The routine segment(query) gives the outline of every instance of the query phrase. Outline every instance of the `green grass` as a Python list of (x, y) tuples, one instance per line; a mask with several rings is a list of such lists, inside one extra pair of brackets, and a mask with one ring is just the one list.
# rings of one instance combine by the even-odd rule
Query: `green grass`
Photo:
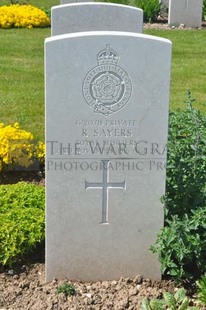
[(170, 101), (170, 107), (172, 111), (178, 108), (185, 108), (184, 102), (186, 93), (188, 89), (190, 89), (194, 98), (196, 98), (196, 102), (195, 107), (199, 108), (202, 112), (206, 113), (206, 53), (205, 46), (204, 42), (206, 41), (206, 30), (184, 30), (186, 31), (178, 30), (148, 30), (144, 33), (169, 39), (173, 42), (172, 65), (171, 90)]
[[(6, 124), (12, 124), (16, 121), (20, 123), (21, 127), (33, 133), (36, 139), (44, 140), (44, 42), (45, 38), (50, 36), (50, 28), (44, 29), (7, 29), (9, 30), (0, 29), (0, 96), (1, 100), (0, 121)], [(42, 7), (47, 10), (53, 6), (59, 4), (61, 0), (29, 0), (28, 3), (41, 8)], [(0, 0), (0, 5), (8, 5), (12, 2), (8, 0)], [(21, 4), (27, 0), (20, 0)]]
[[(40, 8), (49, 9), (53, 6), (58, 5), (60, 4), (60, 0), (18, 0), (18, 2), (24, 4), (22, 3), (27, 3)], [(11, 0), (0, 0), (0, 5), (7, 5), (11, 4)], [(13, 0), (13, 2), (16, 2), (16, 0)]]
[[(21, 127), (33, 133), (37, 139), (44, 139), (44, 39), (50, 36), (50, 28), (45, 29), (12, 29), (6, 30), (0, 29), (0, 71), (0, 96), (1, 100), (0, 121), (9, 124), (17, 121), (21, 123)], [(206, 30), (185, 31), (175, 30), (150, 30), (145, 31), (145, 33), (170, 39), (173, 43), (172, 73), (170, 103), (170, 109), (174, 110), (179, 107), (184, 109), (187, 90), (190, 89), (193, 97), (197, 99), (196, 107), (200, 108), (204, 112), (206, 112), (206, 58), (204, 42), (206, 41)], [(52, 5), (58, 5), (61, 0), (30, 0), (29, 3), (47, 9)], [(0, 0), (5, 3), (10, 4), (9, 0)]]
[(14, 29), (6, 30), (0, 29), (0, 56), (0, 66), (1, 70), (0, 79), (0, 96), (1, 100), (0, 121), (6, 124), (10, 124), (18, 121), (24, 129), (31, 131), (37, 139), (44, 139), (44, 63), (43, 47), (45, 37), (50, 37), (50, 28), (46, 29)]

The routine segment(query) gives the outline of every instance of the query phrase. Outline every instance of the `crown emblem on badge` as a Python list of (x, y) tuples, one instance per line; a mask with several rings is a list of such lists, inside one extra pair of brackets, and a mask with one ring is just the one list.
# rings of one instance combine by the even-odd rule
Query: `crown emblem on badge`
[(105, 49), (100, 51), (97, 55), (97, 59), (98, 65), (90, 70), (84, 79), (83, 86), (83, 92), (84, 98), (87, 103), (94, 112), (101, 114), (107, 117), (113, 113), (118, 111), (124, 107), (128, 102), (130, 98), (132, 91), (132, 84), (130, 79), (126, 71), (117, 65), (120, 59), (117, 52), (110, 47), (110, 44), (106, 44)]
[(99, 52), (97, 56), (97, 60), (99, 65), (106, 64), (112, 64), (117, 65), (119, 61), (120, 58), (116, 52), (112, 49), (111, 49), (109, 44), (107, 44), (105, 49)]

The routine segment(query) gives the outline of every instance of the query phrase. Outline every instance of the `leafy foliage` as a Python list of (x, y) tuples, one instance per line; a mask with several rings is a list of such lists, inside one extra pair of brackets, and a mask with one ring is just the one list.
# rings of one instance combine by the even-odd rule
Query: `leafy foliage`
[(206, 21), (206, 0), (203, 0), (203, 8), (202, 15), (204, 16), (202, 16), (204, 21), (205, 19)]
[(163, 200), (165, 207), (165, 226), (161, 231), (156, 242), (155, 247), (151, 247), (153, 252), (158, 252), (162, 268), (163, 273), (168, 274), (179, 280), (187, 277), (192, 278), (197, 278), (206, 271), (205, 259), (206, 255), (206, 159), (206, 117), (193, 108), (193, 100), (189, 91), (186, 111), (179, 111), (170, 114), (167, 175), (166, 194)]
[(196, 282), (197, 288), (198, 298), (205, 306), (206, 304), (206, 274), (205, 274)]
[(149, 301), (146, 297), (142, 301), (141, 310), (164, 310), (168, 309), (173, 310), (199, 310), (195, 307), (190, 307), (189, 304), (189, 300), (184, 289), (182, 288), (178, 290), (177, 291), (174, 295), (166, 291), (163, 295), (163, 300), (153, 299)]
[(179, 111), (170, 114), (169, 139), (168, 146), (167, 185), (165, 201), (167, 213), (167, 218), (171, 218), (172, 215), (177, 215), (181, 218), (185, 213), (190, 214), (200, 207), (206, 207), (206, 176), (205, 172), (206, 168), (206, 117), (198, 111), (194, 109), (192, 105), (194, 101), (189, 92), (188, 97), (188, 107), (186, 111)]
[(30, 184), (23, 182), (11, 185), (1, 185), (0, 188), (0, 263), (11, 266), (15, 261), (18, 255), (21, 255), (33, 249), (36, 245), (44, 240), (45, 236), (44, 227), (45, 229), (44, 218), (44, 212), (45, 198), (44, 187), (39, 186), (32, 184)]
[(134, 1), (135, 6), (142, 9), (144, 13), (144, 22), (153, 22), (158, 19), (157, 18), (160, 13), (162, 4), (158, 1), (160, 0), (134, 0), (135, 2)]
[(141, 306), (141, 310), (163, 310), (165, 309), (163, 300), (154, 299), (150, 300), (149, 301), (146, 297), (144, 298), (143, 298)]
[(142, 9), (144, 12), (144, 22), (151, 22), (155, 21), (160, 13), (162, 6), (162, 4), (158, 2), (160, 1), (158, 0), (101, 0), (104, 2), (121, 3), (119, 4), (135, 6)]

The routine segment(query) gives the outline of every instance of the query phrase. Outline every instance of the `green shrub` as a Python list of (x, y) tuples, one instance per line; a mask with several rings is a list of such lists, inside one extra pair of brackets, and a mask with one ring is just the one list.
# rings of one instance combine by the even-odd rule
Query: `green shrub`
[(156, 246), (151, 248), (153, 252), (157, 252), (162, 266), (162, 270), (164, 274), (169, 274), (178, 280), (186, 278), (199, 278), (202, 273), (206, 271), (205, 259), (206, 255), (206, 157), (206, 117), (193, 108), (193, 101), (189, 92), (188, 95), (188, 106), (186, 111), (179, 111), (170, 114), (167, 173), (166, 188), (166, 194), (163, 200), (165, 207), (165, 226), (161, 231), (156, 242)]
[(206, 167), (206, 116), (193, 108), (193, 101), (189, 92), (188, 96), (187, 107), (186, 111), (178, 111), (170, 114), (168, 150), (167, 177), (167, 184), (165, 200), (167, 219), (171, 219), (172, 215), (177, 215), (181, 218), (185, 213), (189, 215), (193, 213), (193, 211), (201, 207), (206, 207), (206, 173), (205, 175)]
[(142, 9), (144, 13), (144, 22), (152, 22), (156, 21), (158, 16), (159, 16), (161, 9), (161, 2), (160, 4), (159, 0), (134, 0), (134, 2), (135, 6)]
[(101, 0), (102, 2), (106, 2), (119, 3), (119, 4), (135, 6), (142, 9), (144, 12), (144, 22), (154, 22), (157, 18), (160, 13), (162, 6), (162, 4), (158, 2), (160, 1), (158, 0)]
[(20, 182), (12, 185), (1, 185), (0, 188), (0, 264), (11, 266), (15, 261), (17, 257), (33, 249), (36, 245), (44, 240), (45, 236), (44, 212), (45, 206), (45, 192), (44, 187), (24, 182)]
[(166, 220), (166, 226), (162, 230), (158, 237), (155, 250), (159, 253), (159, 257), (163, 273), (168, 274), (178, 280), (186, 278), (190, 279), (199, 277), (202, 273), (206, 272), (205, 260), (206, 250), (206, 207), (194, 211), (192, 216), (185, 215), (180, 219), (177, 215), (173, 216), (171, 220)]

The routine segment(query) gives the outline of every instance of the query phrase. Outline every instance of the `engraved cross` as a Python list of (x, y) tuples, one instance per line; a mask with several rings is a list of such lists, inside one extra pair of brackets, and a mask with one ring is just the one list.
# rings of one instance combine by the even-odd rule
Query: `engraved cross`
[(102, 220), (101, 224), (109, 224), (108, 221), (108, 192), (109, 188), (114, 189), (126, 189), (126, 185), (125, 181), (121, 182), (109, 182), (109, 160), (102, 160), (103, 164), (103, 181), (101, 182), (89, 182), (85, 180), (85, 189), (102, 189)]
[(189, 6), (188, 0), (185, 0), (185, 10), (188, 10), (188, 6)]

